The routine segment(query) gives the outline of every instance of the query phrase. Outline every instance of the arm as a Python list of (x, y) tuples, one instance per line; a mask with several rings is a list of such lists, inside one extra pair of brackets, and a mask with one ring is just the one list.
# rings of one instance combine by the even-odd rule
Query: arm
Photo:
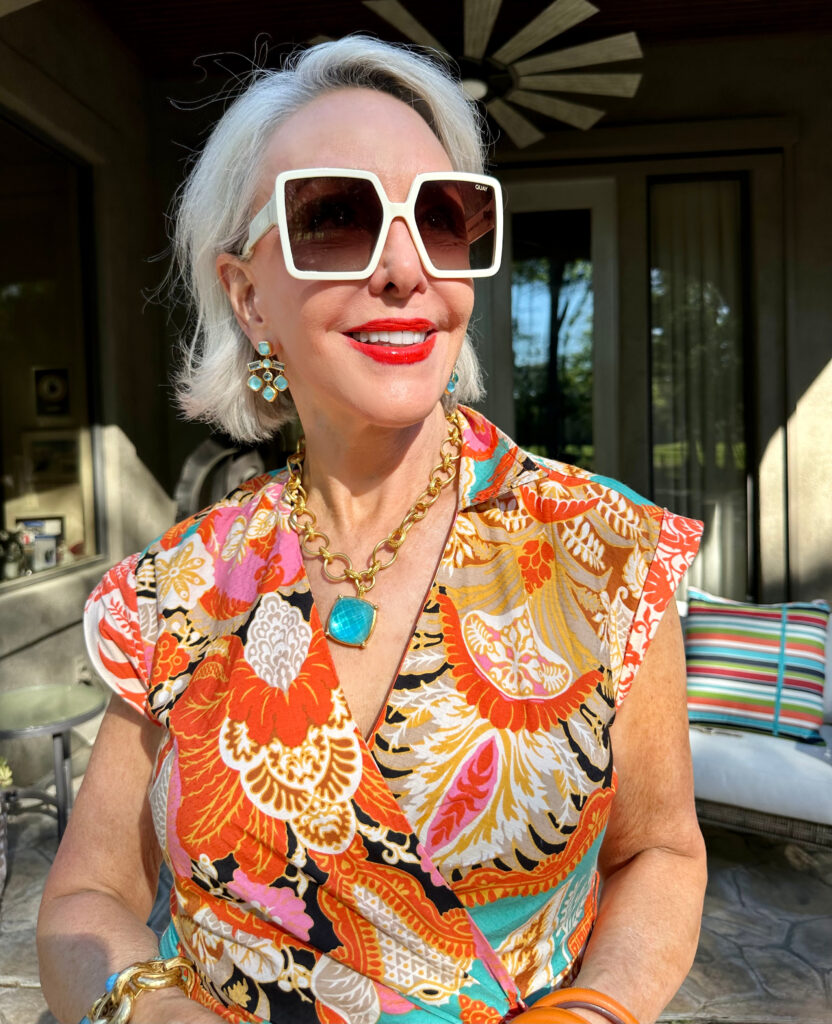
[[(104, 991), (107, 976), (138, 961), (159, 958), (156, 936), (145, 924), (154, 900), (161, 855), (153, 829), (147, 791), (160, 732), (157, 724), (145, 719), (121, 701), (113, 699), (105, 715), (77, 801), (45, 886), (38, 923), (38, 948), (43, 992), (52, 1011), (64, 1024), (76, 1024)], [(178, 988), (143, 993), (136, 1002), (133, 1024), (152, 1021), (156, 1024), (217, 1024), (217, 1016), (192, 1002)]]
[[(575, 985), (600, 990), (621, 1002), (643, 1024), (653, 1022), (681, 985), (691, 965), (697, 945), (706, 878), (705, 850), (695, 813), (686, 706), (684, 652), (677, 608), (671, 601), (630, 690), (610, 730), (618, 785), (599, 861), (603, 884), (598, 917)], [(581, 1011), (592, 1024), (603, 1024), (603, 1017)]]

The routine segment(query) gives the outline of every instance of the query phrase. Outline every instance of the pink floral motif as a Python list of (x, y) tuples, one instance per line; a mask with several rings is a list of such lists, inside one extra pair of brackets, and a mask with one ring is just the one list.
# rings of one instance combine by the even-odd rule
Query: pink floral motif
[(378, 984), (376, 986), (379, 1002), (379, 1006), (384, 1014), (401, 1015), (409, 1012), (414, 1009), (414, 1004), (386, 986)]
[(166, 826), (167, 851), (174, 874), (184, 878), (190, 876), (192, 868), (191, 859), (180, 843), (177, 827), (177, 819), (182, 797), (177, 744), (173, 742), (172, 763), (168, 788)]
[(238, 867), (233, 874), (233, 880), (227, 884), (229, 892), (266, 914), (283, 928), (298, 938), (308, 941), (313, 919), (306, 913), (303, 900), (286, 886), (273, 886), (254, 882)]
[(439, 807), (431, 825), (427, 842), (428, 849), (433, 852), (454, 838), (489, 805), (494, 789), (496, 776), (499, 771), (499, 754), (495, 738), (491, 736), (475, 750), (463, 764)]

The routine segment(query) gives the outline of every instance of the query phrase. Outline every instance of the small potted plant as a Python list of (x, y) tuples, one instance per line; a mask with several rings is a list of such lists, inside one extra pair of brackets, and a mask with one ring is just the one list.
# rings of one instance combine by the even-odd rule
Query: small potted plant
[(2, 894), (7, 874), (8, 849), (7, 838), (7, 802), (6, 791), (12, 786), (13, 780), (11, 769), (6, 759), (0, 755), (0, 894)]

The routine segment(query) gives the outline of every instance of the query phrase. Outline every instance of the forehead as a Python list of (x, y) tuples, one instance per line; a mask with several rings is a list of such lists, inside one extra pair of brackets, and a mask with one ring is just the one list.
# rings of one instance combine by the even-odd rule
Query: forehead
[(267, 177), (273, 178), (278, 172), (309, 167), (344, 167), (374, 171), (384, 183), (402, 180), (408, 185), (415, 174), (427, 171), (452, 169), (448, 155), (427, 123), (412, 107), (388, 94), (364, 88), (344, 88), (323, 94), (296, 111), (277, 128), (266, 149), (265, 166)]

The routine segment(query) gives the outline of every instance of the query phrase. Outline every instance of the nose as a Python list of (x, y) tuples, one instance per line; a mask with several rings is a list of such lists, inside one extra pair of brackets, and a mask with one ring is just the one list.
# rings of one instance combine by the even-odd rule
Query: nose
[(400, 217), (395, 217), (390, 224), (378, 266), (371, 276), (369, 283), (370, 289), (378, 293), (385, 291), (393, 294), (405, 296), (417, 291), (424, 291), (427, 286), (427, 276), (406, 222)]

